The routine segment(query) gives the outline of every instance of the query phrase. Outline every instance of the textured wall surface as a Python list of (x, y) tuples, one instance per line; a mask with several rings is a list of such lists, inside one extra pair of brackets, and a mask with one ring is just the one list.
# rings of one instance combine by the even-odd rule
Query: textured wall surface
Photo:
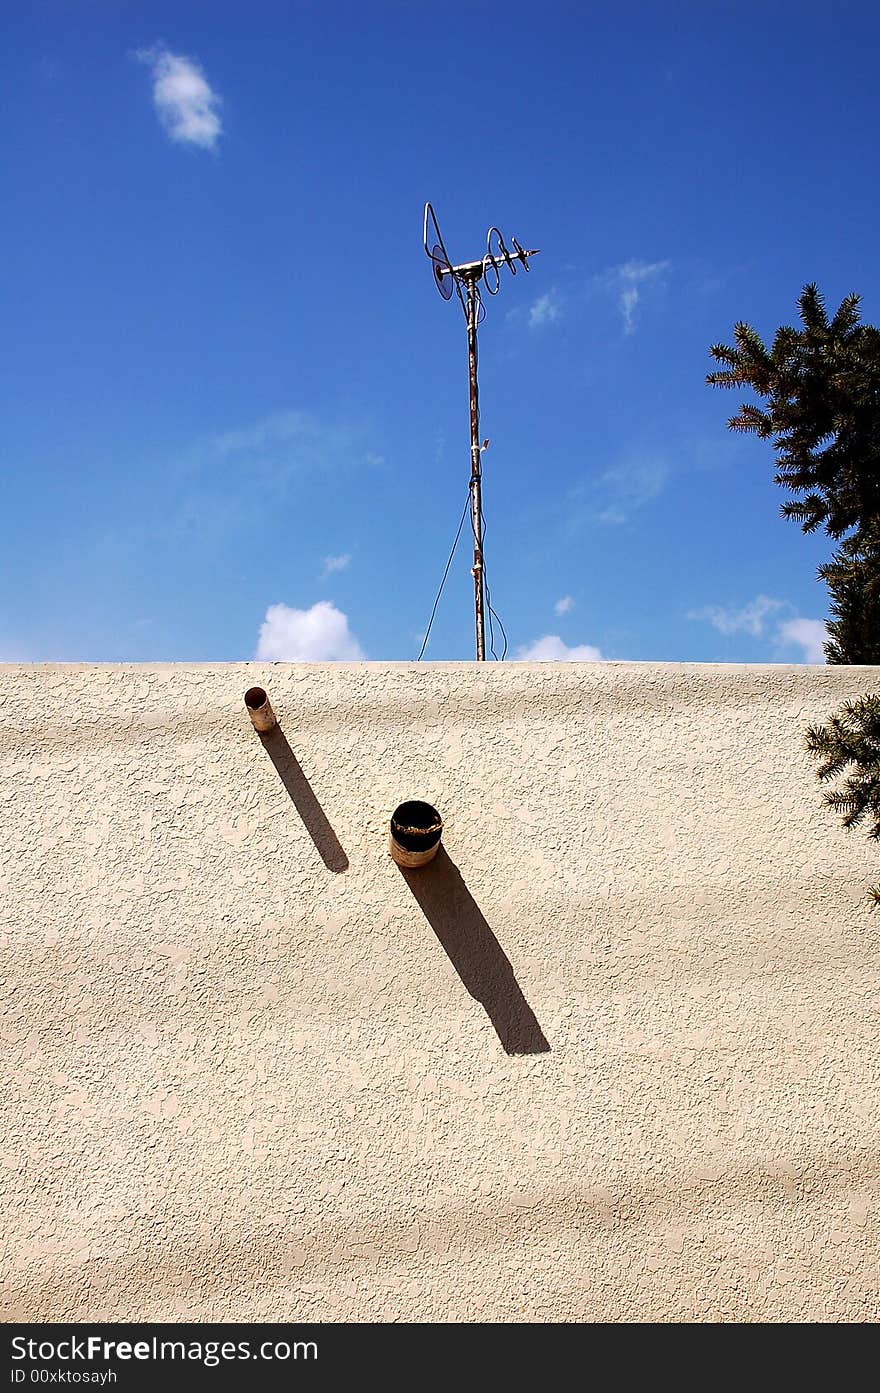
[[(3, 1316), (33, 1319), (877, 1319), (880, 1222), (880, 916), (868, 913), (864, 889), (878, 874), (878, 849), (824, 810), (800, 733), (847, 698), (880, 687), (880, 669), (609, 664), (6, 666), (0, 686), (3, 1110), (0, 1167), (6, 1225)], [(443, 856), (422, 871), (402, 873), (387, 856), (386, 823), (396, 803), (411, 795), (433, 801), (447, 818)], [(256, 681), (267, 687), (284, 734), (263, 740), (251, 729), (241, 696)]]

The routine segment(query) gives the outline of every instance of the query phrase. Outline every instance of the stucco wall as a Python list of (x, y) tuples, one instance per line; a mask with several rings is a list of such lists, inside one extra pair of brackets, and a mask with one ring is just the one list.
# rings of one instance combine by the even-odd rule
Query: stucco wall
[[(0, 868), (4, 943), (2, 1045), (7, 1070), (0, 1161), (7, 1226), (3, 1315), (27, 1318), (608, 1319), (877, 1318), (880, 1106), (880, 917), (867, 912), (864, 890), (880, 869), (878, 850), (823, 810), (800, 731), (848, 697), (880, 687), (880, 669), (655, 665), (240, 665), (4, 667), (0, 687)], [(445, 857), (406, 878), (386, 854), (387, 817), (403, 797), (426, 797), (446, 815)], [(289, 745), (260, 743), (241, 702), (252, 682), (267, 687)]]

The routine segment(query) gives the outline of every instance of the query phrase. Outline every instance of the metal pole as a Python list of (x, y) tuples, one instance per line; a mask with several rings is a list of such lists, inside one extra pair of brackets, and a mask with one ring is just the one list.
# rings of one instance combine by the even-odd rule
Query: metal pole
[(478, 304), (476, 286), (478, 277), (472, 272), (467, 278), (467, 317), (471, 451), (471, 479), (470, 484), (471, 514), (474, 543), (474, 563), (472, 572), (474, 579), (475, 601), (476, 655), (478, 661), (485, 661), (484, 585), (482, 539), (481, 476), (481, 454), (479, 436), (479, 411), (477, 365), (477, 326)]

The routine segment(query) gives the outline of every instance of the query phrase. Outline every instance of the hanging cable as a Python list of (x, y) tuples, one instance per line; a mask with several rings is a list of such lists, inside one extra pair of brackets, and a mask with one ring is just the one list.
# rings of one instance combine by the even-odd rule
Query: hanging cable
[[(472, 508), (471, 519), (471, 527), (475, 548), (475, 553), (479, 551), (482, 567), (482, 581), (484, 592), (487, 592), (484, 549), (483, 545), (486, 531), (485, 512), (481, 507), (481, 530), (479, 538), (478, 537)], [(497, 662), (497, 655), (494, 649), (494, 631), (492, 623), (492, 611), (487, 609), (489, 636), (489, 648), (492, 656)], [(471, 488), (473, 488), (474, 478), (472, 477)]]
[(497, 618), (491, 604), (491, 596), (486, 565), (484, 544), (486, 532), (486, 517), (484, 508), (481, 512), (481, 529), (480, 550), (483, 566), (483, 583), (485, 594), (489, 633), (489, 650), (493, 659), (498, 662), (498, 656), (495, 650), (495, 639), (493, 617)]
[[(500, 617), (493, 607), (491, 600), (491, 593), (484, 559), (483, 571), (486, 596), (486, 605), (489, 618), (490, 636), (490, 650), (496, 661), (504, 661), (508, 651), (508, 639), (504, 625)], [(497, 622), (502, 634), (503, 642), (502, 652), (499, 660), (494, 648), (494, 632), (492, 624), (492, 618)]]
[(437, 609), (462, 530), (466, 514), (470, 505), (470, 491), (469, 491), (449, 555), (432, 609), (428, 625), (424, 637), (421, 648), (416, 661), (420, 661), (427, 645)]
[[(486, 590), (487, 609), (490, 621), (490, 650), (496, 661), (505, 661), (508, 650), (508, 639), (505, 628), (500, 617), (492, 607), (490, 590), (484, 564), (484, 578)], [(503, 639), (503, 646), (501, 655), (499, 660), (494, 650), (494, 634), (492, 628), (492, 620), (493, 616), (498, 623)]]
[[(487, 527), (485, 507), (481, 511), (481, 526), (480, 549), (483, 565), (483, 580), (486, 597), (486, 608), (488, 619), (490, 652), (494, 660), (503, 662), (506, 657), (509, 645), (505, 627), (500, 617), (493, 607), (491, 601), (491, 594), (485, 560), (485, 550), (484, 545)], [(503, 639), (503, 646), (500, 660), (494, 648), (495, 639), (493, 623), (493, 618), (498, 623)], [(472, 529), (476, 540), (476, 532), (472, 524)]]

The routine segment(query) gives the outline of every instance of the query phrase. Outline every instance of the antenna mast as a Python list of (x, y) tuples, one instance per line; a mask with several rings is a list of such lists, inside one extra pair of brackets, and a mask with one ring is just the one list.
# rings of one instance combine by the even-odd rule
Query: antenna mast
[(479, 414), (477, 329), (485, 315), (480, 288), (481, 280), (490, 294), (497, 294), (500, 287), (500, 271), (503, 264), (516, 276), (516, 261), (528, 272), (528, 260), (537, 250), (524, 250), (512, 236), (513, 251), (509, 251), (497, 226), (488, 230), (485, 256), (480, 260), (453, 266), (447, 254), (432, 205), (425, 203), (423, 240), (425, 253), (431, 261), (436, 285), (442, 297), (448, 301), (456, 292), (463, 311), (467, 328), (469, 386), (471, 471), (470, 486), (470, 506), (474, 548), (473, 566), (475, 615), (476, 657), (478, 661), (485, 661), (485, 594), (481, 481), (482, 477)]

